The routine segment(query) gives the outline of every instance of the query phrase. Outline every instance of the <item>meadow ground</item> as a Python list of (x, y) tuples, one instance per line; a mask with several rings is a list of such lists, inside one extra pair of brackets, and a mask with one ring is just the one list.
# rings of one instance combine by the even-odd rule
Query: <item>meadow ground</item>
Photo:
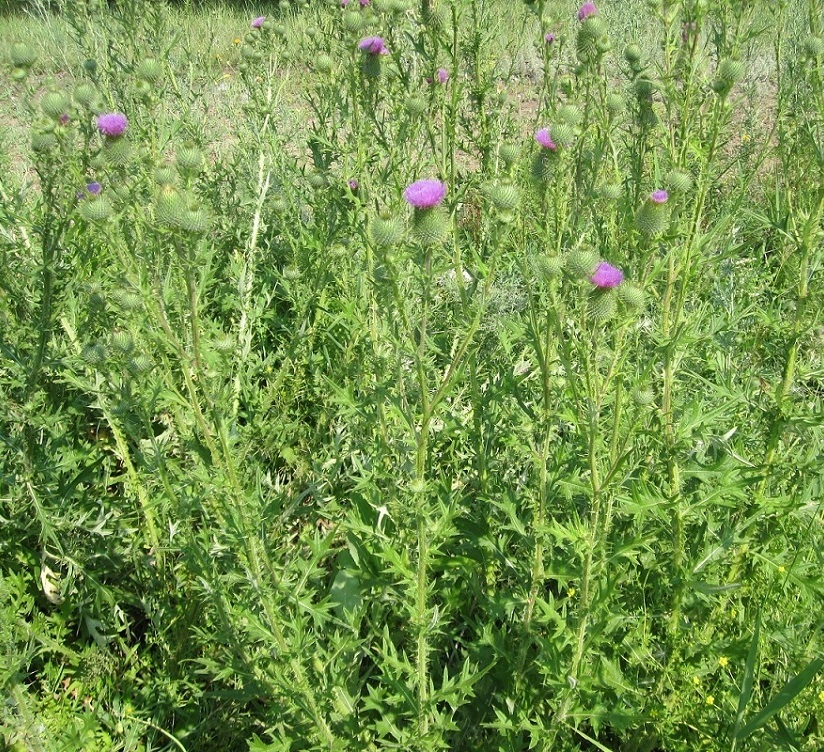
[(237, 3), (136, 0), (0, 0), (0, 748), (12, 750), (433, 750), (665, 752), (820, 751), (824, 746), (824, 529), (824, 330), (821, 317), (824, 228), (824, 11), (819, 0), (615, 0), (592, 3), (498, 0), (373, 0)]

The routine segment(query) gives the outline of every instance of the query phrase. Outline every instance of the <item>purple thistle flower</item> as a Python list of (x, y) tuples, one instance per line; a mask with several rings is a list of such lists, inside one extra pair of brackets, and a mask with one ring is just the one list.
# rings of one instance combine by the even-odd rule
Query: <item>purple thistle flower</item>
[(260, 29), (263, 25), (266, 19), (266, 16), (261, 16), (254, 19), (251, 23), (251, 27), (255, 29)]
[(557, 144), (552, 140), (549, 128), (542, 128), (537, 130), (534, 137), (537, 143), (543, 148), (553, 151), (557, 151)]
[(361, 7), (366, 7), (370, 5), (371, 0), (359, 0), (359, 3)]
[(94, 195), (99, 195), (102, 189), (102, 185), (98, 182), (91, 182), (86, 185), (86, 189), (89, 194)]
[(443, 68), (439, 68), (437, 72), (437, 79), (440, 84), (445, 84), (449, 78), (449, 74), (447, 70)]
[(666, 203), (668, 199), (668, 195), (667, 191), (659, 189), (653, 192), (649, 197), (650, 201), (656, 204), (660, 205)]
[(358, 45), (359, 50), (371, 55), (385, 55), (389, 52), (385, 45), (385, 40), (381, 37), (376, 36), (374, 37), (368, 37), (361, 40)]
[(64, 113), (59, 117), (59, 121), (60, 125), (67, 125), (70, 121), (70, 117), (68, 114)]
[(446, 192), (446, 187), (441, 181), (433, 179), (422, 179), (409, 185), (404, 192), (404, 198), (411, 206), (417, 209), (429, 209), (439, 205), (444, 199)]
[(351, 0), (341, 0), (340, 5), (341, 8), (346, 8), (348, 5), (350, 1)]
[(354, 192), (358, 190), (359, 185), (359, 181), (356, 178), (352, 178), (348, 180), (348, 186), (350, 190)]
[(577, 15), (579, 21), (583, 21), (592, 16), (597, 15), (597, 8), (593, 2), (585, 2), (580, 8)]
[(113, 138), (122, 136), (128, 126), (128, 121), (125, 115), (121, 113), (108, 113), (97, 116), (97, 125), (100, 132), (105, 136)]
[(551, 44), (555, 42), (556, 38), (554, 34), (550, 32), (547, 32), (544, 36), (544, 40), (546, 44)]
[(596, 269), (590, 280), (596, 287), (603, 289), (609, 289), (617, 287), (623, 282), (624, 278), (623, 272), (619, 269), (605, 262), (601, 262)]

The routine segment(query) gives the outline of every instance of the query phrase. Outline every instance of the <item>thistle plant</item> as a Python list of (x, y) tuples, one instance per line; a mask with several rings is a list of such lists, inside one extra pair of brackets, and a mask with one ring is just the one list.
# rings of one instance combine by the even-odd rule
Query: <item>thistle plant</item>
[(454, 0), (267, 3), (253, 10), (82, 0), (31, 20), (3, 16), (10, 126), (0, 151), (0, 519), (0, 677), (4, 744), (20, 749), (543, 749), (668, 750), (819, 749), (824, 721), (820, 622), (821, 407), (822, 78), (821, 9), (818, 1), (590, 3), (564, 9), (542, 1), (500, 5)]

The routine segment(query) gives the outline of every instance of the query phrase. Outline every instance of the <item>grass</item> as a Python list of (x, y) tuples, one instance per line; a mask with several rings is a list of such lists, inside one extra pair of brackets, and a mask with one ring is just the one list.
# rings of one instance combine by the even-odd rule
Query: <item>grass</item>
[[(575, 4), (470, 2), (274, 3), (259, 5), (83, 1), (0, 9), (4, 140), (0, 177), (0, 672), (4, 747), (13, 750), (588, 750), (668, 752), (821, 748), (824, 699), (821, 652), (822, 446), (821, 277), (824, 57), (818, 0), (766, 3), (601, 3), (596, 17), (579, 21)], [(416, 180), (438, 178), (446, 197), (419, 205), (405, 190)], [(127, 115), (125, 134), (105, 133), (95, 118), (108, 111)], [(370, 57), (357, 43), (381, 34), (389, 54)]]

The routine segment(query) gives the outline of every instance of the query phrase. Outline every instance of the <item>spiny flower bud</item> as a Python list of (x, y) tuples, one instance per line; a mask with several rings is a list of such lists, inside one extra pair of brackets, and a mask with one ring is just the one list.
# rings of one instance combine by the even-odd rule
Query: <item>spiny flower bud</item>
[(616, 201), (622, 196), (622, 188), (620, 184), (612, 183), (606, 183), (599, 186), (598, 191), (598, 195), (602, 198), (609, 201)]
[(548, 281), (558, 277), (562, 274), (565, 266), (566, 258), (559, 256), (549, 256), (545, 254), (541, 254), (535, 260), (535, 264), (536, 270), (541, 277)]
[(94, 223), (105, 221), (112, 215), (112, 208), (111, 204), (105, 196), (99, 195), (82, 202), (79, 208), (80, 214), (86, 221)]
[(642, 234), (650, 236), (658, 234), (666, 229), (669, 218), (669, 210), (667, 205), (668, 195), (666, 191), (662, 190), (656, 190), (649, 196), (636, 215), (636, 225)]
[[(558, 111), (558, 118), (569, 126), (577, 126), (580, 122), (582, 118), (582, 111), (578, 106), (569, 104), (561, 107)], [(552, 131), (553, 138), (557, 141), (559, 140), (557, 136), (557, 126)]]
[(37, 58), (37, 54), (35, 50), (25, 43), (20, 42), (12, 45), (9, 51), (9, 58), (12, 65), (17, 68), (27, 69), (31, 67)]
[(564, 267), (565, 271), (571, 276), (575, 278), (590, 278), (593, 274), (598, 263), (598, 256), (595, 251), (582, 249), (571, 251), (566, 257)]
[(132, 336), (128, 331), (122, 330), (117, 330), (112, 333), (110, 340), (110, 345), (121, 353), (128, 354), (134, 349), (134, 341)]
[(40, 105), (44, 114), (50, 118), (57, 119), (66, 114), (70, 108), (71, 102), (68, 96), (62, 92), (53, 91), (45, 94), (41, 100)]
[(194, 176), (200, 173), (203, 166), (204, 157), (202, 151), (192, 144), (187, 144), (177, 150), (175, 157), (176, 166), (181, 174), (185, 176)]
[(397, 245), (403, 239), (404, 231), (402, 223), (389, 215), (381, 215), (376, 217), (370, 222), (369, 229), (369, 237), (373, 244), (378, 247), (391, 247)]
[(124, 310), (136, 310), (142, 307), (143, 302), (140, 295), (130, 290), (115, 290), (111, 296), (114, 303)]
[(151, 359), (148, 355), (140, 353), (131, 358), (129, 362), (129, 369), (136, 374), (147, 373), (152, 369), (153, 363)]
[(518, 208), (520, 201), (520, 192), (517, 186), (508, 181), (499, 183), (488, 183), (483, 186), (481, 190), (483, 194), (495, 208), (501, 211), (510, 212)]
[(448, 219), (441, 207), (436, 207), (429, 209), (417, 208), (413, 210), (412, 225), (412, 235), (421, 245), (428, 246), (438, 244), (444, 240), (449, 232)]
[(88, 83), (80, 83), (75, 88), (73, 94), (74, 100), (83, 107), (92, 111), (97, 109), (96, 105), (100, 102), (100, 96), (95, 87)]
[(39, 130), (32, 133), (31, 142), (31, 148), (33, 152), (43, 154), (55, 149), (58, 145), (58, 140), (54, 133), (50, 131)]
[(693, 183), (692, 177), (688, 174), (679, 170), (673, 169), (665, 176), (665, 181), (670, 191), (675, 194), (684, 194), (691, 190)]
[(210, 222), (208, 213), (203, 209), (199, 207), (189, 208), (179, 216), (177, 223), (178, 227), (183, 230), (195, 234), (201, 234), (208, 229)]
[(650, 388), (637, 387), (631, 391), (631, 399), (636, 406), (643, 407), (651, 405), (654, 401), (654, 393)]
[(635, 91), (638, 98), (643, 99), (650, 99), (656, 91), (660, 88), (658, 82), (648, 78), (638, 78), (635, 82)]
[(824, 40), (820, 37), (814, 36), (810, 36), (806, 37), (803, 43), (803, 50), (806, 57), (813, 59), (817, 59), (824, 56)]
[(726, 96), (731, 90), (735, 83), (743, 77), (745, 70), (743, 62), (728, 58), (724, 58), (719, 64), (716, 74), (716, 78), (712, 85), (713, 90), (720, 96)]
[(566, 123), (560, 123), (551, 127), (551, 137), (556, 144), (565, 147), (569, 147), (573, 145), (576, 137), (576, 132), (574, 127)]
[(187, 209), (183, 196), (176, 190), (170, 186), (163, 186), (160, 192), (156, 197), (153, 208), (155, 220), (160, 223), (167, 226), (177, 227)]
[(405, 106), (408, 113), (414, 117), (422, 116), (427, 110), (427, 103), (423, 98), (416, 96), (411, 96), (405, 101)]
[(137, 68), (136, 73), (139, 78), (149, 83), (157, 83), (163, 76), (163, 66), (161, 62), (153, 58), (146, 58), (140, 62)]
[(322, 54), (315, 59), (315, 68), (319, 73), (328, 74), (333, 70), (334, 62), (332, 58), (328, 55)]
[(558, 159), (554, 152), (547, 149), (543, 149), (537, 153), (533, 159), (531, 167), (531, 173), (534, 180), (538, 183), (550, 183), (555, 174)]
[(107, 139), (101, 151), (101, 153), (106, 163), (115, 166), (125, 166), (129, 162), (131, 155), (131, 146), (127, 139), (122, 137), (120, 138)]
[(310, 187), (316, 190), (324, 189), (327, 185), (327, 181), (326, 176), (321, 173), (316, 172), (309, 176), (308, 180)]
[(509, 167), (517, 161), (520, 151), (517, 145), (510, 143), (502, 143), (499, 148), (498, 154), (502, 162), (508, 167)]
[(608, 94), (604, 101), (609, 115), (613, 118), (623, 113), (626, 105), (624, 99), (621, 95), (612, 93), (614, 94)]
[(344, 15), (343, 22), (344, 29), (351, 34), (355, 34), (359, 32), (363, 29), (365, 22), (364, 18), (360, 14), (354, 13), (348, 13)]
[(177, 182), (177, 172), (172, 166), (161, 166), (155, 172), (155, 180), (156, 184), (161, 186), (172, 185)]
[(589, 312), (592, 319), (597, 322), (606, 322), (615, 316), (617, 310), (616, 293), (609, 289), (598, 289), (591, 294), (589, 300)]
[(106, 361), (106, 351), (104, 346), (99, 343), (90, 343), (85, 345), (81, 353), (82, 359), (88, 364), (92, 366), (100, 366)]
[(629, 63), (637, 62), (641, 60), (642, 53), (639, 45), (633, 43), (626, 46), (623, 52), (624, 59)]
[(636, 285), (629, 282), (624, 282), (618, 289), (618, 296), (621, 301), (628, 309), (635, 310), (641, 310), (644, 306), (644, 295), (643, 290)]

